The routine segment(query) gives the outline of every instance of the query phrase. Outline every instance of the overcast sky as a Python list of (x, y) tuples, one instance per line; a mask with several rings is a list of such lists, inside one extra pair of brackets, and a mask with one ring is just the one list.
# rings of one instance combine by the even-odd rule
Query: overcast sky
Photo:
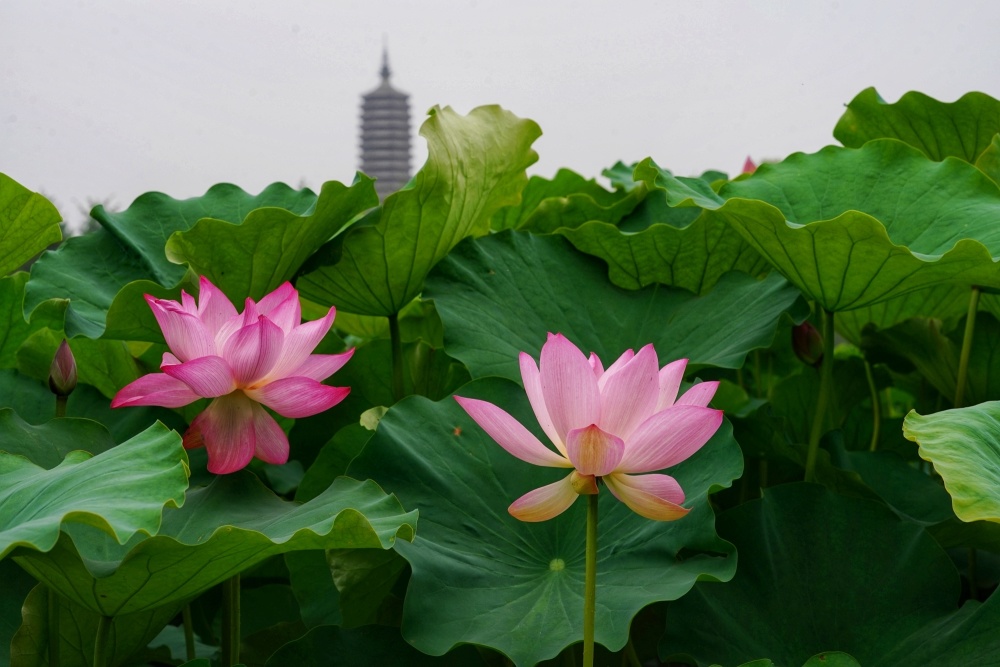
[[(197, 196), (216, 182), (229, 181), (255, 193), (274, 180), (316, 188), (326, 180), (350, 181), (358, 165), (359, 96), (377, 86), (383, 38), (387, 37), (394, 85), (410, 94), (414, 136), (429, 106), (450, 105), (464, 114), (477, 105), (495, 103), (538, 122), (545, 135), (534, 144), (541, 158), (531, 171), (548, 177), (563, 165), (591, 177), (618, 160), (635, 161), (650, 156), (680, 175), (696, 174), (710, 168), (735, 173), (746, 157), (775, 158), (833, 143), (832, 130), (846, 103), (864, 88), (874, 85), (889, 102), (914, 89), (949, 102), (974, 89), (1000, 98), (1000, 2), (854, 0), (729, 2), (686, 0), (587, 2), (564, 0), (443, 1), (225, 0), (0, 0), (0, 171), (53, 199), (65, 217), (75, 222), (88, 199), (110, 200), (122, 208), (144, 191), (159, 190), (179, 198)], [(416, 138), (414, 168), (427, 157), (423, 139)]]

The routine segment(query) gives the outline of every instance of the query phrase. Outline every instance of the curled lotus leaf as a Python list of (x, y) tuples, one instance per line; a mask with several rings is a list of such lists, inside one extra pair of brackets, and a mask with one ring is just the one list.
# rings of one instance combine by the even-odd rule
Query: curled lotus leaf
[(858, 150), (830, 146), (812, 155), (796, 153), (777, 164), (764, 164), (749, 178), (730, 182), (719, 191), (725, 201), (713, 214), (726, 221), (791, 282), (827, 311), (839, 311), (866, 307), (910, 292), (942, 284), (1000, 287), (1000, 269), (994, 258), (1000, 256), (1000, 188), (978, 169), (953, 157), (935, 163), (913, 148), (893, 139), (871, 140)]
[(397, 539), (412, 540), (416, 525), (416, 512), (405, 512), (395, 497), (384, 493), (372, 480), (362, 482), (342, 477), (306, 504), (282, 500), (264, 486), (254, 474), (244, 471), (215, 477), (209, 485), (187, 491), (183, 507), (164, 512), (162, 526), (151, 536), (137, 535), (123, 545), (108, 539), (104, 534), (85, 525), (66, 529), (48, 553), (21, 549), (12, 554), (16, 562), (42, 582), (48, 584), (79, 605), (108, 616), (147, 611), (179, 601), (188, 600), (266, 558), (288, 552), (315, 549), (390, 548)]
[(850, 102), (832, 133), (846, 147), (857, 148), (874, 139), (889, 138), (897, 139), (921, 151), (930, 159), (939, 161), (949, 157), (955, 157), (970, 163), (976, 163), (994, 142), (1000, 130), (1000, 100), (979, 92), (969, 92), (954, 102), (942, 102), (917, 91), (906, 92), (896, 103), (886, 103), (874, 88), (868, 88), (860, 93)]

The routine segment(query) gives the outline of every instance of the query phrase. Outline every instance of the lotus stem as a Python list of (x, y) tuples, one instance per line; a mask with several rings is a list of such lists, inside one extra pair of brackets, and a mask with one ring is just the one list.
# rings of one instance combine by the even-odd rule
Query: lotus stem
[(624, 654), (625, 652), (626, 663), (632, 667), (642, 667), (642, 664), (639, 659), (630, 635), (626, 644)]
[(760, 350), (754, 350), (753, 355), (754, 391), (757, 398), (762, 398), (764, 394), (762, 390), (761, 376), (761, 367)]
[(48, 663), (49, 667), (59, 667), (61, 662), (60, 657), (60, 640), (59, 597), (51, 587), (46, 587), (47, 592), (48, 644)]
[(969, 547), (967, 556), (968, 560), (969, 593), (972, 600), (978, 600), (978, 580), (977, 551), (974, 547)]
[(864, 366), (872, 403), (873, 419), (873, 430), (870, 443), (870, 452), (876, 452), (880, 435), (881, 411), (881, 402), (874, 379), (871, 366), (866, 359)]
[(223, 602), (222, 607), (222, 666), (227, 667), (233, 667), (240, 662), (240, 575), (236, 574), (222, 583)]
[(108, 642), (112, 620), (110, 616), (101, 615), (99, 619), (95, 639), (93, 661), (93, 667), (108, 667), (109, 663), (108, 646)]
[(183, 626), (185, 639), (186, 659), (189, 662), (196, 659), (196, 653), (194, 637), (193, 624), (190, 604), (186, 604), (182, 611)]
[(398, 313), (394, 313), (388, 316), (389, 323), (392, 354), (392, 391), (394, 401), (400, 401), (404, 396), (404, 377), (402, 344), (398, 318)]
[(963, 407), (964, 393), (966, 387), (969, 361), (974, 334), (976, 316), (981, 289), (974, 285), (971, 290), (963, 340), (960, 356), (953, 407), (958, 408)]
[(61, 418), (65, 417), (66, 413), (67, 403), (67, 397), (56, 395), (56, 401), (55, 418)]
[(828, 405), (833, 399), (832, 387), (833, 383), (834, 343), (834, 312), (824, 310), (822, 328), (823, 346), (824, 350), (821, 371), (820, 384), (815, 412), (809, 440), (805, 472), (805, 481), (810, 482), (815, 481), (815, 469), (820, 440), (823, 433)]
[(585, 577), (583, 667), (594, 667), (594, 646), (596, 598), (597, 532), (598, 510), (598, 494), (587, 495), (588, 503), (586, 533)]

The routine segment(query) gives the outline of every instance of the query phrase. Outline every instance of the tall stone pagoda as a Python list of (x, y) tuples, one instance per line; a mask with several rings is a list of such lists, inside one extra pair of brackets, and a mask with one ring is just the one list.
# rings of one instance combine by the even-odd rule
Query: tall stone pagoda
[(380, 71), (381, 83), (376, 89), (362, 96), (361, 115), (361, 171), (376, 179), (375, 188), (381, 200), (404, 186), (410, 179), (411, 140), (408, 95), (394, 88), (389, 81), (391, 73), (388, 64), (387, 51), (383, 50), (383, 63)]

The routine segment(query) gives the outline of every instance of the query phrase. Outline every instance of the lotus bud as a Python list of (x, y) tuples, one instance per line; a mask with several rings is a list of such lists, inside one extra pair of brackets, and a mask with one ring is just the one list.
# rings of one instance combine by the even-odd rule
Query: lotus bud
[(818, 368), (821, 364), (823, 357), (823, 338), (819, 332), (810, 322), (806, 321), (792, 328), (792, 344), (795, 355), (804, 363)]
[(57, 396), (65, 397), (70, 395), (74, 390), (77, 384), (77, 367), (75, 359), (67, 341), (63, 339), (53, 359), (48, 380), (50, 390)]
[(755, 172), (757, 166), (752, 159), (748, 156), (745, 161), (742, 173), (747, 174)]

